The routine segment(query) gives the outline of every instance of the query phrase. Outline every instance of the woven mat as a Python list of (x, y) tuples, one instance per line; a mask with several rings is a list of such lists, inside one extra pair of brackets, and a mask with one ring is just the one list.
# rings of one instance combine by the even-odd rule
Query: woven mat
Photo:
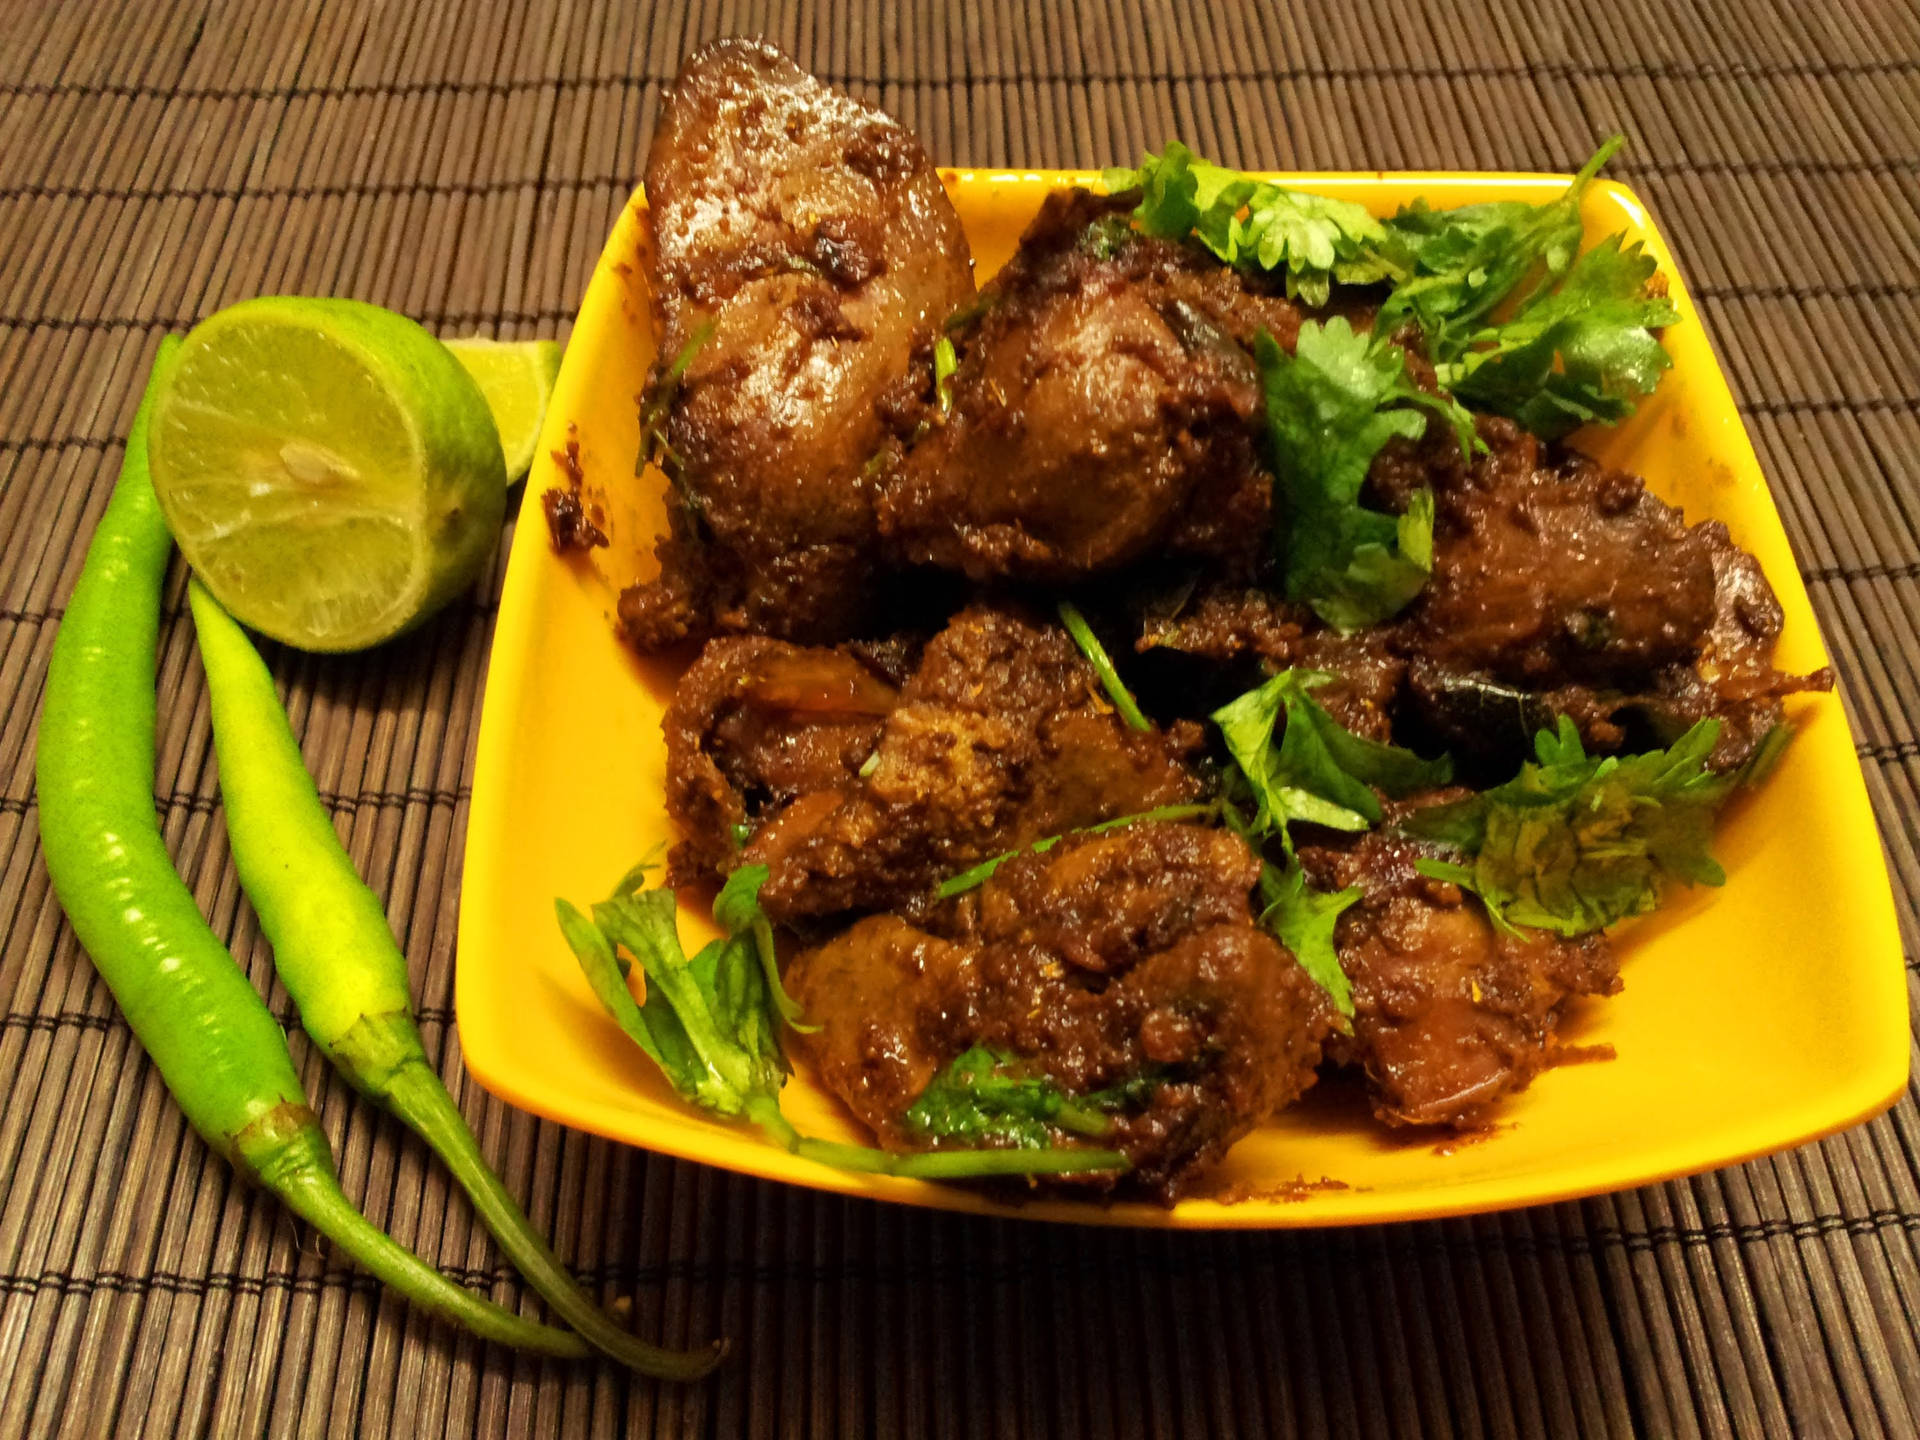
[[(498, 580), (413, 639), (352, 663), (275, 655), (310, 762), (408, 947), (429, 1043), (494, 1160), (572, 1265), (650, 1336), (736, 1336), (743, 1358), (708, 1386), (677, 1390), (484, 1348), (383, 1296), (213, 1158), (185, 1127), (59, 917), (38, 855), (31, 757), (37, 702), (62, 605), (114, 474), (137, 389), (159, 336), (239, 297), (277, 291), (362, 296), (449, 332), (563, 336), (603, 237), (636, 175), (666, 77), (707, 36), (757, 30), (916, 128), (943, 163), (1097, 166), (1177, 135), (1224, 161), (1285, 168), (1568, 169), (1616, 127), (1633, 141), (1617, 172), (1656, 207), (1727, 363), (1846, 682), (1912, 953), (1916, 953), (1920, 541), (1920, 18), (1892, 3), (1713, 0), (1398, 5), (1029, 3), (887, 0), (854, 10), (725, 3), (245, 0), (0, 0), (0, 1270), (0, 1435), (1181, 1435), (1920, 1435), (1920, 1112), (1910, 1094), (1890, 1116), (1818, 1146), (1677, 1184), (1499, 1217), (1328, 1233), (1208, 1236), (1089, 1232), (938, 1216), (768, 1186), (536, 1123), (466, 1081), (450, 1018), (454, 923), (471, 754)], [(348, 1190), (401, 1240), (508, 1304), (524, 1298), (421, 1147), (351, 1096), (296, 1033), (293, 1048), (332, 1134)], [(183, 873), (263, 988), (271, 969), (226, 857), (202, 685), (175, 579), (163, 641), (158, 800)]]

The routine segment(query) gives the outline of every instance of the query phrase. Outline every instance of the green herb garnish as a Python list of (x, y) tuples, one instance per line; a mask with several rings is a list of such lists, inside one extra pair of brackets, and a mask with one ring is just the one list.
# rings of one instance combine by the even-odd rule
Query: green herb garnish
[(1623, 142), (1617, 135), (1601, 147), (1560, 196), (1545, 205), (1506, 201), (1435, 211), (1419, 200), (1387, 221), (1388, 247), (1406, 273), (1376, 315), (1375, 330), (1389, 335), (1410, 319), (1419, 325), (1432, 361), (1445, 365), (1463, 354), (1497, 308), (1527, 282), (1546, 285), (1567, 272), (1577, 254), (1583, 233), (1580, 210), (1586, 187)]
[(683, 468), (681, 458), (672, 448), (667, 439), (668, 422), (672, 404), (696, 355), (715, 333), (716, 322), (708, 320), (695, 330), (671, 364), (647, 390), (640, 404), (640, 449), (635, 470), (636, 475), (642, 473), (648, 464), (656, 464), (669, 478), (677, 481)]
[[(1367, 739), (1346, 729), (1310, 697), (1310, 691), (1336, 678), (1324, 672), (1289, 668), (1212, 714), (1258, 808), (1245, 833), (1256, 842), (1277, 834), (1290, 855), (1294, 846), (1288, 827), (1297, 820), (1350, 832), (1368, 829), (1383, 817), (1374, 787), (1395, 797), (1449, 781), (1452, 762), (1445, 756), (1429, 761), (1404, 748)], [(1277, 744), (1274, 733), (1284, 719)]]
[(1297, 959), (1306, 973), (1327, 992), (1340, 1015), (1350, 1021), (1355, 1012), (1350, 984), (1334, 947), (1334, 933), (1339, 916), (1362, 897), (1359, 887), (1351, 886), (1337, 892), (1323, 892), (1309, 888), (1300, 865), (1296, 861), (1284, 869), (1265, 863), (1258, 888), (1264, 909), (1259, 919)]
[(1346, 632), (1378, 623), (1402, 609), (1424, 587), (1432, 565), (1433, 498), (1425, 488), (1415, 493), (1403, 515), (1393, 516), (1363, 507), (1359, 496), (1374, 458), (1391, 438), (1418, 439), (1434, 415), (1452, 426), (1465, 454), (1476, 444), (1471, 416), (1453, 401), (1420, 389), (1406, 373), (1404, 351), (1355, 331), (1343, 316), (1325, 322), (1302, 325), (1294, 354), (1289, 356), (1264, 332), (1257, 338), (1256, 355), (1264, 381), (1271, 461), (1276, 479), (1276, 537), (1288, 599), (1307, 602), (1330, 624)]
[(1025, 1072), (1013, 1058), (976, 1044), (938, 1073), (904, 1115), (908, 1129), (927, 1138), (958, 1139), (973, 1143), (998, 1140), (1026, 1150), (1048, 1146), (1054, 1129), (1096, 1139), (1109, 1133), (1112, 1122), (1099, 1110), (1076, 1102), (1047, 1077)]
[(950, 413), (952, 405), (952, 378), (958, 367), (956, 350), (950, 338), (944, 334), (934, 344), (934, 373), (936, 400), (939, 413), (944, 416)]
[(1080, 611), (1070, 602), (1063, 600), (1058, 605), (1058, 616), (1095, 671), (1106, 694), (1129, 728), (1143, 732), (1153, 728), (1120, 677), (1111, 658)]
[[(1059, 844), (1067, 835), (1053, 835), (1036, 840), (1025, 846), (999, 854), (947, 879), (936, 889), (936, 898), (947, 899), (975, 888), (984, 883), (1004, 864), (1022, 855), (1046, 853)], [(1069, 832), (1073, 835), (1102, 833), (1144, 822), (1163, 821), (1180, 821), (1216, 816), (1221, 808), (1213, 803), (1164, 806), (1115, 818)]]
[(1669, 748), (1625, 757), (1588, 757), (1572, 720), (1561, 716), (1557, 729), (1536, 735), (1536, 756), (1512, 781), (1461, 801), (1416, 811), (1400, 823), (1404, 833), (1458, 850), (1463, 862), (1422, 859), (1421, 873), (1458, 884), (1479, 896), (1498, 925), (1532, 926), (1570, 937), (1590, 933), (1656, 907), (1668, 882), (1719, 886), (1725, 874), (1709, 852), (1716, 809), (1743, 776), (1714, 774), (1705, 767), (1720, 732), (1718, 719), (1701, 720)]
[(1653, 331), (1678, 322), (1679, 313), (1667, 296), (1647, 290), (1657, 265), (1636, 243), (1625, 247), (1616, 235), (1579, 256), (1556, 289), (1536, 291), (1511, 317), (1471, 336), (1471, 348), (1453, 362), (1439, 367), (1440, 380), (1472, 408), (1510, 416), (1533, 433), (1553, 440), (1587, 423), (1615, 424), (1629, 416), (1638, 400), (1653, 390), (1671, 361)]
[[(803, 1136), (783, 1117), (779, 1098), (788, 1070), (777, 1036), (781, 989), (772, 956), (771, 931), (757, 898), (765, 867), (746, 867), (722, 890), (715, 917), (728, 932), (688, 959), (678, 938), (675, 895), (668, 889), (640, 890), (646, 866), (631, 871), (611, 898), (593, 907), (591, 919), (563, 899), (555, 902), (560, 927), (595, 993), (629, 1038), (652, 1060), (681, 1098), (723, 1117), (748, 1119), (787, 1151), (842, 1169), (925, 1178), (954, 1178), (1125, 1169), (1127, 1161), (1118, 1152), (1080, 1148), (967, 1149), (903, 1155)], [(636, 1001), (628, 986), (628, 955), (640, 964), (646, 980), (646, 1001)]]
[(1385, 229), (1364, 208), (1347, 201), (1296, 191), (1197, 159), (1185, 145), (1170, 141), (1161, 155), (1147, 153), (1137, 170), (1108, 169), (1103, 177), (1110, 194), (1139, 187), (1144, 193), (1133, 217), (1147, 234), (1174, 239), (1195, 238), (1221, 260), (1242, 268), (1284, 275), (1287, 295), (1315, 308), (1327, 304), (1332, 283), (1369, 284), (1389, 277)]

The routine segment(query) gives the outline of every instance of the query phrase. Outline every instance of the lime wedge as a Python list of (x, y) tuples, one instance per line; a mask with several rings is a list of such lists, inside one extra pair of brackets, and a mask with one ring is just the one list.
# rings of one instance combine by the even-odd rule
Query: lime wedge
[(153, 405), (149, 446), (153, 485), (174, 538), (206, 587), (237, 619), (267, 635), (308, 651), (346, 651), (373, 646), (417, 624), (471, 584), (495, 547), (505, 511), (504, 461), (490, 412), (477, 384), (441, 343), (412, 321), (371, 305), (348, 300), (270, 297), (239, 303), (206, 319), (189, 334)]
[(561, 364), (561, 345), (553, 340), (510, 342), (471, 336), (444, 342), (477, 382), (492, 412), (506, 462), (507, 482), (510, 486), (527, 476), (535, 458), (542, 422)]

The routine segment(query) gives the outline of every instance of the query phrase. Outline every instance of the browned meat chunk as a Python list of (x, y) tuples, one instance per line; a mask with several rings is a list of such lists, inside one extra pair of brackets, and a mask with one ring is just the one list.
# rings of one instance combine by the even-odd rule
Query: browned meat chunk
[(798, 796), (852, 783), (896, 701), (896, 688), (859, 659), (836, 650), (800, 647), (767, 637), (723, 637), (712, 640), (681, 678), (663, 722), (667, 752), (667, 809), (686, 837), (673, 856), (674, 875), (682, 881), (729, 870), (754, 826)]
[(883, 481), (879, 512), (883, 533), (903, 560), (959, 570), (971, 577), (1066, 582), (1117, 568), (1155, 549), (1217, 558), (1239, 573), (1252, 574), (1266, 550), (1271, 485), (1259, 462), (1261, 386), (1246, 345), (1263, 326), (1291, 345), (1300, 316), (1284, 299), (1255, 295), (1236, 274), (1177, 245), (1131, 233), (1121, 213), (1131, 204), (1075, 191), (1049, 197), (1014, 258), (983, 292), (977, 317), (956, 337), (960, 355), (949, 414), (908, 452), (900, 472)]
[[(674, 482), (658, 581), (629, 589), (619, 604), (623, 630), (643, 650), (718, 631), (749, 631), (799, 639), (839, 639), (860, 631), (873, 597), (876, 541), (870, 467), (890, 434), (883, 409), (916, 367), (925, 374), (939, 324), (973, 295), (969, 254), (953, 207), (918, 141), (891, 119), (820, 83), (767, 44), (727, 39), (697, 52), (686, 63), (663, 109), (646, 171), (656, 324)], [(670, 385), (664, 367), (704, 333), (684, 377)]]
[(1161, 648), (1221, 663), (1257, 658), (1263, 670), (1275, 672), (1291, 667), (1322, 671), (1335, 678), (1315, 692), (1315, 699), (1344, 727), (1383, 742), (1391, 738), (1391, 712), (1401, 688), (1408, 664), (1398, 650), (1396, 630), (1380, 626), (1346, 635), (1325, 626), (1308, 606), (1291, 604), (1260, 588), (1216, 584), (1196, 590), (1174, 614), (1144, 616), (1135, 648), (1143, 654)]
[[(1331, 891), (1357, 884), (1363, 897), (1339, 919), (1334, 944), (1354, 990), (1353, 1034), (1329, 1041), (1329, 1058), (1362, 1067), (1375, 1093), (1375, 1114), (1388, 1124), (1471, 1126), (1484, 1120), (1500, 1097), (1521, 1089), (1551, 1061), (1554, 1030), (1571, 996), (1614, 994), (1620, 987), (1615, 959), (1604, 933), (1568, 940), (1543, 932), (1524, 932), (1524, 938), (1497, 931), (1479, 903), (1452, 885), (1420, 876), (1413, 865), (1425, 848), (1378, 828), (1349, 843), (1301, 847), (1301, 861), (1314, 887)], [(1453, 790), (1410, 803), (1434, 803), (1467, 793)], [(1389, 806), (1388, 824), (1407, 807)]]
[[(1056, 1133), (1055, 1143), (1119, 1148), (1132, 1163), (1119, 1188), (1169, 1203), (1243, 1134), (1309, 1086), (1331, 1015), (1323, 994), (1279, 944), (1253, 924), (1248, 896), (1260, 863), (1236, 836), (1186, 825), (1143, 824), (1112, 833), (1069, 840), (1050, 853), (1007, 862), (979, 891), (949, 904), (920, 929), (895, 916), (873, 917), (792, 962), (786, 980), (818, 1031), (801, 1038), (822, 1079), (890, 1149), (923, 1149), (940, 1144), (911, 1125), (906, 1112), (944, 1065), (977, 1044), (988, 1048), (1077, 1098), (1133, 1084), (1133, 1094), (1111, 1109), (1111, 1132), (1095, 1139)], [(1115, 1181), (1109, 1175), (1064, 1177), (1055, 1184), (1106, 1187)]]
[(1680, 513), (1646, 492), (1641, 481), (1566, 451), (1551, 468), (1540, 465), (1537, 443), (1504, 422), (1481, 422), (1493, 448), (1464, 483), (1440, 483), (1434, 579), (1401, 630), (1412, 659), (1407, 688), (1422, 723), (1469, 765), (1494, 774), (1508, 769), (1530, 749), (1532, 733), (1564, 714), (1575, 721), (1590, 749), (1605, 751), (1668, 744), (1699, 719), (1716, 717), (1723, 727), (1710, 764), (1723, 771), (1742, 764), (1781, 717), (1780, 695), (1832, 684), (1828, 671), (1802, 678), (1776, 672), (1770, 658), (1782, 624), (1778, 603), (1753, 557), (1737, 547), (1719, 521), (1688, 527)]
[(916, 900), (950, 875), (1017, 845), (1117, 816), (1196, 798), (1202, 786), (1181, 761), (1200, 741), (1196, 726), (1140, 734), (1125, 727), (1106, 700), (1092, 670), (1063, 630), (999, 609), (978, 607), (962, 612), (932, 641), (881, 730), (873, 756), (853, 783), (800, 795), (755, 835), (743, 858), (772, 868), (761, 901), (777, 920), (894, 907)]
[(1733, 543), (1724, 524), (1714, 521), (1696, 527), (1711, 549), (1715, 575), (1715, 614), (1695, 664), (1671, 669), (1646, 693), (1612, 699), (1606, 719), (1621, 729), (1642, 721), (1655, 740), (1670, 741), (1700, 719), (1714, 717), (1721, 721), (1721, 730), (1709, 767), (1725, 772), (1746, 762), (1783, 716), (1782, 695), (1831, 688), (1834, 674), (1827, 668), (1803, 677), (1776, 671), (1771, 657), (1784, 620), (1777, 599), (1754, 557)]
[(1538, 690), (1569, 684), (1630, 685), (1666, 665), (1690, 661), (1714, 618), (1714, 570), (1710, 544), (1673, 509), (1646, 491), (1642, 480), (1565, 451), (1556, 465), (1541, 464), (1536, 442), (1507, 426), (1501, 443), (1477, 464), (1466, 484), (1438, 494), (1433, 578), (1409, 615), (1420, 654), (1444, 669)]

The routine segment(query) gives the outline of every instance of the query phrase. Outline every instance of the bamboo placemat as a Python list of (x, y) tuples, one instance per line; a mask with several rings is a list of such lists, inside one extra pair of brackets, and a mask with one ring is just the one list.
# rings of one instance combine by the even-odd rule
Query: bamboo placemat
[[(760, 1184), (535, 1123), (465, 1081), (451, 1021), (453, 937), (470, 760), (499, 577), (413, 639), (351, 662), (273, 655), (310, 762), (408, 947), (430, 1047), (507, 1180), (589, 1283), (669, 1342), (731, 1334), (742, 1357), (710, 1385), (676, 1390), (484, 1348), (385, 1298), (212, 1158), (175, 1111), (59, 917), (38, 855), (31, 753), (46, 657), (157, 338), (234, 299), (274, 291), (353, 295), (407, 311), (444, 333), (563, 336), (603, 237), (638, 171), (664, 83), (685, 51), (714, 34), (758, 31), (916, 128), (943, 163), (1095, 166), (1177, 135), (1223, 161), (1282, 168), (1568, 169), (1614, 128), (1632, 138), (1618, 172), (1657, 208), (1726, 360), (1846, 682), (1911, 952), (1915, 954), (1920, 687), (1920, 18), (1907, 6), (1717, 0), (1306, 5), (898, 0), (849, 8), (741, 3), (243, 0), (0, 0), (0, 1126), (0, 1436), (1147, 1435), (1912, 1435), (1920, 1433), (1920, 1114), (1910, 1093), (1888, 1117), (1818, 1146), (1678, 1184), (1485, 1219), (1324, 1233), (1206, 1236), (1090, 1232), (930, 1215)], [(508, 1304), (524, 1298), (420, 1147), (351, 1096), (296, 1032), (293, 1043), (354, 1195), (399, 1238)], [(226, 858), (201, 680), (176, 581), (163, 638), (158, 803), (184, 874), (263, 987), (269, 963)]]

